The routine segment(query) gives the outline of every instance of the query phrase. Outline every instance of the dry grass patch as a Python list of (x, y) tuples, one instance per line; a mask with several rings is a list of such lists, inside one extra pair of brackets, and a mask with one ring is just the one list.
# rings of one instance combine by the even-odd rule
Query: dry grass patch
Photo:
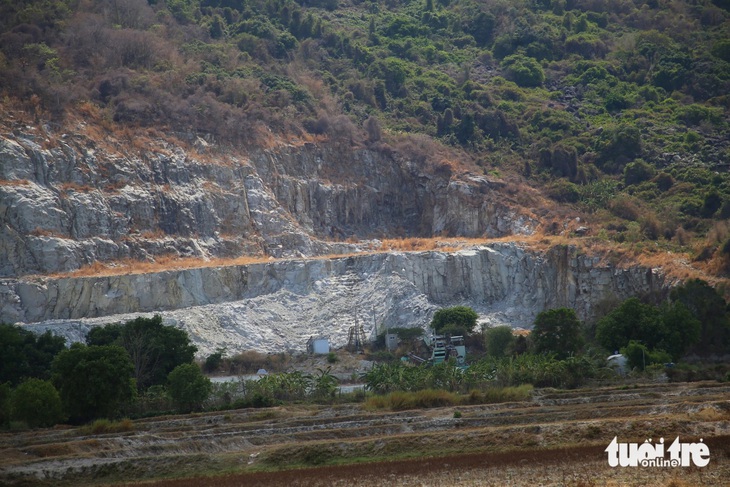
[(92, 435), (109, 434), (135, 431), (135, 424), (129, 419), (126, 418), (119, 421), (111, 421), (107, 419), (99, 419), (88, 425), (83, 427), (81, 430), (83, 434)]
[(32, 183), (29, 180), (25, 179), (13, 179), (9, 180), (5, 179), (0, 179), (0, 186), (28, 186)]
[(370, 410), (383, 409), (389, 409), (394, 411), (398, 411), (421, 408), (426, 408), (450, 406), (461, 404), (464, 400), (459, 395), (443, 390), (438, 390), (429, 389), (425, 390), (412, 392), (406, 392), (396, 391), (383, 396), (374, 396), (367, 399), (365, 403), (365, 408)]
[(57, 278), (82, 277), (97, 277), (136, 274), (144, 274), (175, 270), (182, 270), (200, 268), (245, 265), (271, 261), (267, 256), (243, 256), (236, 258), (217, 258), (211, 259), (191, 257), (185, 258), (174, 256), (157, 256), (154, 261), (142, 261), (129, 259), (107, 262), (95, 262), (72, 272), (52, 274), (48, 277)]

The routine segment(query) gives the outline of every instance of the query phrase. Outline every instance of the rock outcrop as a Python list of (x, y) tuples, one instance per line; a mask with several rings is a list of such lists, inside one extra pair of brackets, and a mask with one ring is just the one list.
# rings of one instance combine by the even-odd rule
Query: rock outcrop
[(97, 261), (128, 259), (152, 259), (160, 255), (223, 257), (260, 253), (277, 257), (313, 256), (355, 248), (351, 245), (330, 243), (350, 237), (455, 235), (460, 236), (495, 236), (532, 232), (537, 222), (510, 202), (500, 183), (475, 175), (451, 176), (388, 150), (348, 149), (330, 145), (305, 144), (258, 151), (247, 155), (187, 152), (162, 140), (152, 141), (148, 146), (131, 150), (118, 141), (106, 143), (85, 136), (60, 134), (55, 142), (23, 133), (0, 137), (0, 256), (0, 277), (72, 271)]
[(47, 278), (7, 279), (0, 282), (0, 321), (34, 323), (28, 326), (37, 331), (51, 329), (72, 339), (80, 339), (90, 326), (130, 319), (142, 313), (162, 313), (165, 322), (187, 329), (203, 355), (223, 346), (230, 352), (248, 349), (279, 351), (283, 349), (303, 350), (308, 336), (322, 334), (330, 337), (335, 346), (345, 345), (350, 327), (362, 325), (371, 338), (385, 326), (426, 326), (437, 308), (462, 303), (476, 308), (483, 323), (530, 327), (538, 311), (563, 306), (573, 307), (582, 319), (592, 320), (603, 300), (621, 300), (633, 295), (665, 293), (668, 284), (659, 271), (641, 267), (621, 268), (602, 262), (600, 256), (587, 255), (570, 246), (558, 246), (546, 251), (528, 250), (514, 244), (495, 244), (449, 253), (435, 251), (380, 253), (328, 259), (294, 259), (232, 267), (204, 268), (148, 274), (87, 278)]

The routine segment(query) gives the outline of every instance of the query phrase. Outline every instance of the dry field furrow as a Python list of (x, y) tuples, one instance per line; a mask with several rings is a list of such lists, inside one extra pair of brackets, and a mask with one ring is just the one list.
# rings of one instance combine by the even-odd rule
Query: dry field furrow
[[(238, 410), (183, 416), (170, 416), (134, 421), (134, 431), (116, 434), (85, 435), (82, 428), (61, 428), (0, 434), (0, 485), (94, 485), (144, 481), (166, 486), (347, 485), (547, 485), (730, 485), (730, 385), (715, 383), (685, 384), (649, 384), (618, 388), (610, 387), (574, 391), (536, 390), (530, 401), (399, 411), (367, 411), (359, 404), (327, 406), (293, 405), (263, 410)], [(605, 448), (616, 435), (622, 441), (642, 442), (647, 439), (663, 437), (671, 441), (679, 435), (683, 441), (702, 438), (711, 450), (711, 464), (703, 468), (609, 468)]]

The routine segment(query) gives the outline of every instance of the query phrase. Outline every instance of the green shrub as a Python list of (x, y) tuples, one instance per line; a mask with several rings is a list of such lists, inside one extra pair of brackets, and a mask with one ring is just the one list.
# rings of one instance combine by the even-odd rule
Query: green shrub
[(663, 364), (671, 362), (672, 360), (671, 356), (666, 352), (662, 350), (650, 350), (644, 345), (632, 339), (627, 346), (621, 349), (621, 353), (626, 356), (629, 367), (633, 369), (636, 368), (643, 371), (647, 367), (656, 364)]
[(550, 184), (547, 189), (547, 193), (550, 198), (558, 202), (567, 203), (574, 203), (579, 201), (581, 193), (579, 187), (575, 184), (565, 180), (559, 180)]
[(674, 184), (674, 178), (669, 174), (665, 172), (661, 172), (655, 177), (654, 181), (659, 189), (664, 192), (669, 190)]
[(624, 181), (626, 185), (635, 185), (653, 178), (656, 172), (655, 167), (640, 159), (634, 160), (634, 162), (627, 164), (624, 170)]
[(631, 221), (635, 221), (639, 219), (641, 212), (640, 207), (633, 198), (626, 196), (619, 196), (611, 201), (609, 205), (609, 211), (620, 218)]
[(213, 372), (219, 369), (223, 361), (223, 355), (225, 351), (220, 349), (214, 353), (208, 356), (205, 361), (204, 368), (209, 373)]
[(210, 379), (204, 376), (199, 367), (194, 363), (178, 365), (168, 376), (168, 393), (181, 412), (190, 412), (194, 410), (200, 410), (204, 401), (208, 398), (212, 388)]
[(522, 87), (534, 87), (541, 86), (545, 79), (545, 76), (542, 68), (536, 59), (519, 54), (515, 54), (504, 58), (501, 64), (502, 69), (504, 69), (507, 78), (513, 81), (518, 85)]
[(12, 420), (24, 422), (31, 427), (48, 427), (61, 422), (64, 418), (61, 399), (57, 390), (50, 382), (37, 379), (28, 379), (17, 387), (13, 392), (10, 399), (10, 415)]

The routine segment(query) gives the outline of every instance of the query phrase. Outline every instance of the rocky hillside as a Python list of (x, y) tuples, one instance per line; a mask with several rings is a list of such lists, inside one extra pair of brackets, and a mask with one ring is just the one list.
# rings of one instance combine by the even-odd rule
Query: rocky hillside
[(187, 151), (162, 139), (152, 141), (142, 149), (127, 148), (124, 141), (86, 137), (83, 132), (46, 134), (23, 132), (0, 136), (0, 248), (5, 258), (0, 261), (0, 276), (55, 273), (75, 270), (95, 262), (126, 259), (151, 260), (158, 256), (229, 257), (244, 254), (281, 256), (309, 256), (351, 250), (356, 246), (332, 242), (346, 238), (365, 239), (381, 236), (429, 236), (433, 235), (496, 236), (533, 232), (538, 223), (536, 213), (516, 203), (529, 197), (487, 177), (468, 173), (454, 174), (449, 166), (434, 167), (414, 162), (412, 158), (391, 150), (310, 143), (256, 150), (249, 154), (213, 152), (201, 138)]
[[(21, 0), (0, 5), (0, 320), (72, 330), (142, 312), (160, 312), (192, 333), (201, 350), (298, 347), (313, 331), (330, 334), (339, 345), (351, 325), (424, 325), (436, 307), (457, 303), (475, 306), (485, 322), (530, 326), (533, 315), (549, 306), (571, 306), (586, 320), (595, 317), (601, 301), (663, 291), (667, 283), (652, 267), (691, 259), (708, 275), (725, 277), (730, 271), (730, 200), (728, 98), (730, 53), (728, 5), (718, 0), (650, 2), (576, 0), (543, 2), (296, 0), (118, 0), (113, 1)], [(524, 234), (586, 237), (587, 246), (620, 247), (650, 263), (621, 268), (573, 249), (529, 250), (511, 242), (452, 253), (374, 254), (383, 239), (398, 237), (507, 237)], [(218, 268), (210, 261), (248, 256), (272, 261)], [(164, 269), (164, 259), (199, 259), (195, 270)], [(128, 263), (156, 263), (157, 273), (130, 274), (123, 270)], [(120, 269), (114, 277), (100, 277), (100, 268)]]

